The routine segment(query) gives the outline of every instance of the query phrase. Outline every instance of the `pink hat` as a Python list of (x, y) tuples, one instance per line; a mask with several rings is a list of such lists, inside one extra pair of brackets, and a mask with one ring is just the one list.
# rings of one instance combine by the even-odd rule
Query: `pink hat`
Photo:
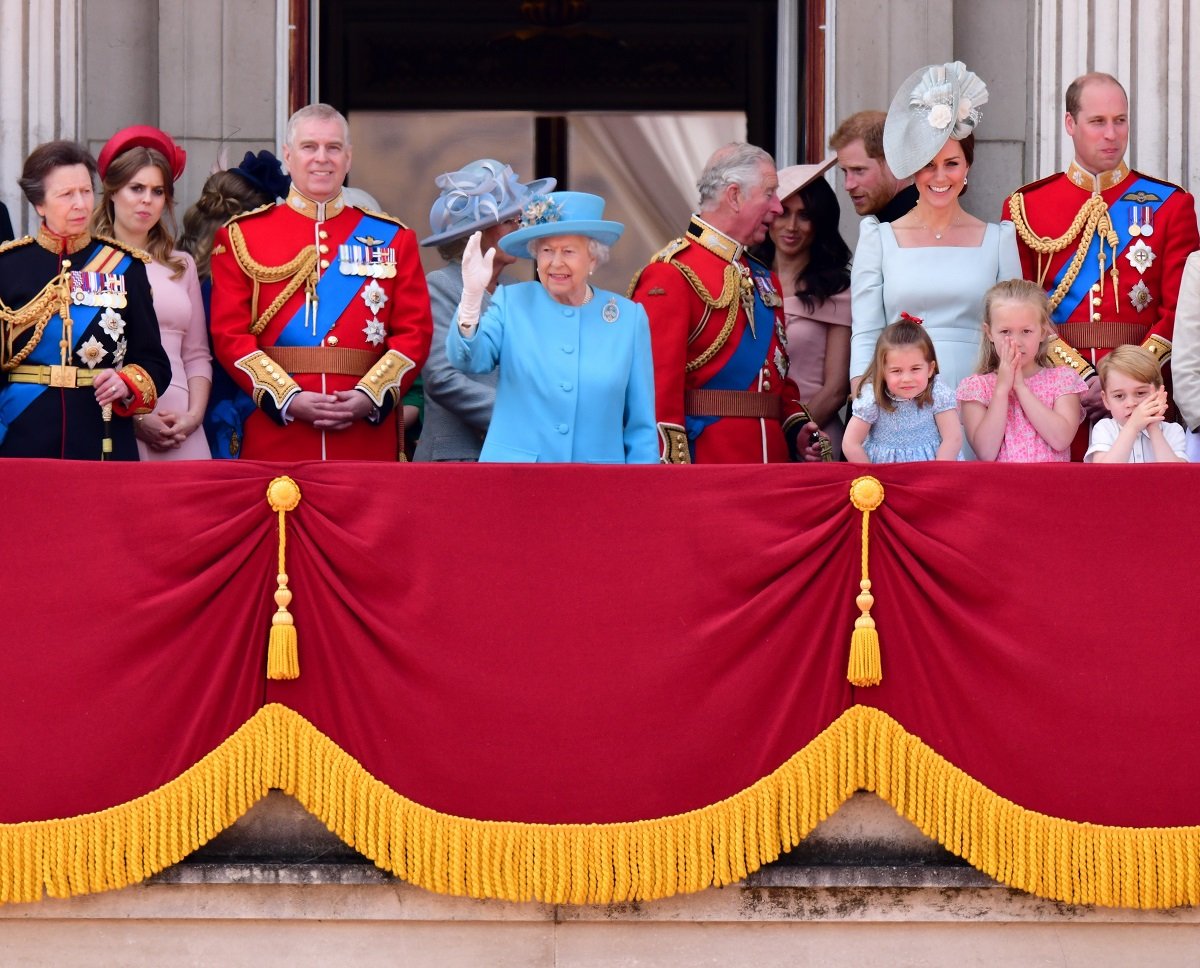
[(777, 192), (777, 197), (782, 200), (793, 194), (824, 174), (836, 163), (836, 155), (832, 155), (819, 163), (788, 166), (778, 170), (779, 186)]
[(135, 125), (123, 129), (112, 136), (104, 146), (99, 155), (97, 164), (100, 177), (104, 179), (109, 166), (116, 157), (133, 147), (142, 147), (156, 150), (165, 156), (171, 168), (173, 180), (177, 180), (184, 171), (186, 156), (185, 150), (176, 145), (172, 138), (160, 129), (145, 125)]

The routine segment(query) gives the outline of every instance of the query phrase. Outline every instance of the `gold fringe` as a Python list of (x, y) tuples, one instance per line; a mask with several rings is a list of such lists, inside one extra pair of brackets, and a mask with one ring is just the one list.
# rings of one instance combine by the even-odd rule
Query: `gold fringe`
[(651, 900), (736, 882), (794, 845), (859, 789), (874, 791), (920, 829), (988, 875), (1012, 887), (1075, 904), (1155, 908), (1200, 904), (1200, 827), (1118, 828), (1058, 819), (1021, 808), (974, 780), (876, 708), (855, 705), (773, 773), (724, 801), (676, 816), (627, 823), (550, 825), (476, 820), (442, 814), (413, 802), (385, 786), (295, 711), (274, 703), (260, 710), (227, 741), (178, 778), (132, 802), (74, 818), (0, 825), (0, 903), (69, 896), (128, 886), (176, 863), (246, 812), (270, 787), (286, 791), (341, 838), (383, 868), (414, 884), (443, 894), (575, 904)]

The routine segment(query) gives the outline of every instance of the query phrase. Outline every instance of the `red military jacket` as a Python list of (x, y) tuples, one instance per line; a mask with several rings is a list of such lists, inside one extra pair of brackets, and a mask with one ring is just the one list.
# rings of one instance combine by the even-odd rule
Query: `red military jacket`
[(631, 283), (629, 296), (643, 305), (649, 317), (655, 368), (656, 405), (662, 460), (669, 463), (758, 463), (790, 460), (785, 431), (807, 421), (795, 383), (787, 377), (788, 362), (778, 281), (766, 266), (748, 257), (743, 246), (694, 216), (685, 235), (662, 249)]
[[(1052, 347), (1052, 356), (1090, 377), (1093, 363), (1115, 346), (1131, 343), (1145, 346), (1164, 364), (1170, 356), (1176, 304), (1186, 257), (1200, 246), (1193, 196), (1179, 187), (1130, 170), (1124, 163), (1116, 170), (1095, 176), (1074, 163), (1066, 170), (1026, 186), (1005, 201), (1003, 216), (1015, 222), (1024, 277), (1039, 283), (1050, 295), (1060, 339)], [(1078, 274), (1072, 287), (1063, 279), (1078, 256)], [(1093, 234), (1104, 238), (1109, 224), (1115, 246), (1091, 238)], [(1103, 250), (1104, 268), (1101, 275), (1098, 254)], [(1098, 228), (1094, 234), (1088, 228), (1093, 218)]]
[[(241, 456), (253, 459), (403, 459), (397, 405), (427, 357), (433, 332), (428, 292), (417, 253), (415, 234), (394, 218), (345, 205), (340, 193), (327, 203), (315, 203), (293, 188), (286, 202), (234, 217), (215, 237), (212, 258), (212, 337), (216, 356), (239, 385), (254, 398), (258, 408), (247, 421)], [(303, 421), (286, 419), (285, 409), (291, 397), (303, 390), (331, 393), (352, 388), (365, 392), (376, 408), (371, 418), (340, 431), (322, 431)]]

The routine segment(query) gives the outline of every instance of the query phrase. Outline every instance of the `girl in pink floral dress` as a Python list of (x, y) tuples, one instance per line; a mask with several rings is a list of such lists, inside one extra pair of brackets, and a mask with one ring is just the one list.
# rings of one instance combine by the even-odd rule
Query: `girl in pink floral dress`
[(984, 296), (983, 334), (979, 372), (962, 381), (956, 391), (965, 434), (978, 459), (1011, 462), (1068, 462), (1070, 445), (1084, 416), (1080, 398), (1087, 388), (1083, 380), (1069, 367), (1055, 366), (1047, 353), (1054, 336), (1046, 293), (1033, 282), (1013, 278), (996, 284)]

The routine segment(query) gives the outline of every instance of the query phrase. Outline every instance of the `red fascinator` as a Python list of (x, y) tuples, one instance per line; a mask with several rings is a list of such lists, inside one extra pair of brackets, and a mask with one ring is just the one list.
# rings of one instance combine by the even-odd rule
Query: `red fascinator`
[(135, 125), (121, 130), (112, 136), (104, 146), (99, 155), (97, 165), (100, 177), (104, 178), (112, 161), (121, 154), (134, 147), (142, 147), (156, 150), (165, 156), (171, 168), (173, 180), (178, 180), (185, 168), (186, 156), (185, 150), (179, 147), (168, 134), (157, 128), (145, 125)]

